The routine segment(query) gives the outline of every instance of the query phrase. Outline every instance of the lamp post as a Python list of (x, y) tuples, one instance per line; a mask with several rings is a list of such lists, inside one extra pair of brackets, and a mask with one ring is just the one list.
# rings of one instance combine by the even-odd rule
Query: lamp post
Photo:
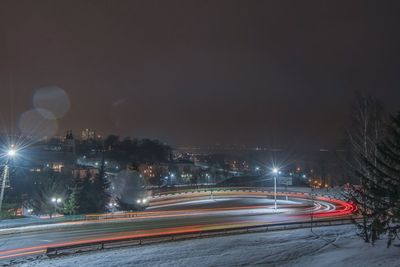
[(277, 177), (279, 173), (279, 172), (278, 168), (273, 168), (273, 171), (272, 169), (274, 176), (274, 209), (277, 210), (277, 195), (276, 197), (277, 191), (277, 187), (276, 189), (277, 183)]
[(7, 156), (6, 163), (4, 166), (4, 168), (1, 179), (1, 183), (0, 202), (0, 213), (2, 209), (2, 204), (4, 196), (4, 191), (6, 186), (6, 182), (9, 177), (9, 165), (11, 160), (16, 156), (17, 152), (13, 145), (12, 145), (7, 152), (6, 155)]
[(51, 201), (54, 205), (54, 212), (56, 215), (57, 211), (58, 205), (59, 204), (63, 201), (61, 200), (63, 199), (54, 197), (51, 199)]
[(286, 197), (285, 198), (287, 202), (288, 200), (288, 184), (289, 182), (287, 178), (286, 177), (285, 185)]
[(212, 182), (211, 180), (212, 176), (211, 178), (210, 174), (206, 173), (207, 181), (208, 185), (210, 189), (210, 198), (213, 199), (213, 186), (211, 182)]

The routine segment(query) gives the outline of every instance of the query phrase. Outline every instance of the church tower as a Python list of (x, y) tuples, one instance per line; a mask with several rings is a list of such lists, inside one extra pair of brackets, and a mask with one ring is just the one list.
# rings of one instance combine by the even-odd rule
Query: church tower
[(69, 153), (73, 153), (71, 154), (75, 155), (75, 141), (74, 137), (72, 133), (72, 130), (68, 130), (66, 134), (64, 144), (64, 152)]

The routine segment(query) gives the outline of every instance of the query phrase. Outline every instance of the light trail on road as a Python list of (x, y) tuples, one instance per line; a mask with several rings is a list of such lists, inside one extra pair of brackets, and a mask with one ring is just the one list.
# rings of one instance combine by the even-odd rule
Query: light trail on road
[[(332, 218), (344, 218), (350, 216), (355, 210), (353, 205), (344, 201), (325, 197), (316, 197), (312, 200), (303, 194), (297, 193), (289, 193), (290, 201), (279, 200), (279, 209), (275, 211), (273, 207), (272, 199), (267, 198), (269, 194), (250, 192), (235, 192), (228, 194), (222, 194), (214, 193), (214, 199), (204, 199), (205, 196), (169, 196), (164, 199), (159, 198), (154, 202), (148, 211), (123, 214), (127, 218), (101, 218), (112, 214), (95, 215), (100, 219), (94, 221), (68, 222), (46, 227), (44, 231), (32, 231), (0, 236), (0, 259), (4, 260), (8, 259), (46, 253), (46, 248), (68, 245), (82, 244), (99, 241), (116, 240), (139, 237), (145, 237), (176, 234), (181, 233), (195, 233), (201, 231), (232, 228), (243, 226), (251, 226), (287, 222), (309, 221), (311, 214), (316, 221)], [(122, 214), (113, 214), (118, 217)]]

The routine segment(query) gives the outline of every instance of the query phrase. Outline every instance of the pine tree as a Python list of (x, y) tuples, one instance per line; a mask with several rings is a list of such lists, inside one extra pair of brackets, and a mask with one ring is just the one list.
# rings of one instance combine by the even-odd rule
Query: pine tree
[(70, 193), (68, 198), (64, 206), (64, 210), (66, 214), (73, 215), (74, 215), (77, 213), (79, 209), (79, 205), (78, 201), (80, 192), (80, 189), (78, 184), (75, 184), (75, 185)]
[(109, 202), (110, 198), (109, 189), (110, 184), (106, 176), (105, 169), (105, 161), (103, 156), (101, 163), (100, 169), (98, 175), (97, 174), (92, 185), (92, 191), (94, 195), (92, 196), (96, 199), (95, 203), (97, 212), (101, 212), (105, 211), (106, 207), (106, 206)]
[(80, 188), (79, 193), (77, 198), (78, 200), (78, 213), (82, 214), (89, 213), (93, 213), (97, 212), (95, 205), (94, 193), (92, 189), (92, 184), (93, 184), (91, 175), (89, 171), (87, 171), (86, 175), (80, 182)]
[(378, 207), (379, 202), (374, 192), (379, 192), (378, 185), (378, 178), (372, 170), (371, 172), (371, 166), (376, 166), (377, 162), (378, 152), (377, 146), (383, 135), (383, 109), (376, 99), (356, 92), (356, 97), (352, 112), (353, 116), (352, 123), (352, 127), (349, 133), (350, 154), (349, 161), (345, 163), (348, 170), (348, 174), (354, 184), (349, 194), (349, 198), (353, 203), (357, 205), (358, 213), (362, 219), (361, 223), (354, 221), (359, 229), (359, 234), (366, 242), (370, 242), (375, 239), (371, 230), (376, 222), (374, 219), (373, 214)]
[(372, 174), (376, 179), (370, 181), (367, 185), (367, 189), (372, 203), (370, 215), (372, 220), (370, 232), (372, 242), (376, 241), (382, 234), (388, 234), (388, 246), (397, 237), (400, 231), (400, 113), (395, 117), (391, 116), (390, 124), (388, 126), (387, 135), (383, 141), (378, 146), (376, 162), (367, 161), (368, 167)]

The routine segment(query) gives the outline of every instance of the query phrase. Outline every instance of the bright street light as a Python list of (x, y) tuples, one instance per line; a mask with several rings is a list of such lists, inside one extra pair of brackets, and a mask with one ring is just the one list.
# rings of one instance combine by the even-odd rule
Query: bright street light
[(61, 198), (57, 198), (53, 197), (51, 200), (51, 202), (56, 203), (58, 204), (62, 202), (62, 199)]
[[(54, 205), (54, 214), (56, 214), (57, 213), (58, 205), (59, 204), (63, 201), (61, 200), (63, 199), (54, 197), (50, 199), (52, 200), (51, 201)], [(50, 218), (52, 218), (52, 214), (50, 212)]]
[(9, 170), (10, 166), (9, 166), (12, 159), (13, 158), (16, 156), (17, 152), (17, 151), (14, 146), (15, 145), (11, 145), (6, 152), (6, 154), (8, 157), (4, 166), (2, 175), (1, 180), (0, 201), (0, 212), (2, 208), (2, 204), (4, 196), (4, 192), (6, 185), (7, 180), (9, 180)]
[(278, 176), (280, 172), (278, 168), (274, 167), (272, 170), (272, 171), (274, 175), (274, 208), (276, 211), (277, 207), (277, 187), (276, 189), (277, 185), (277, 176)]
[(7, 154), (9, 157), (13, 157), (16, 156), (16, 152), (17, 153), (15, 149), (14, 148), (10, 148), (7, 152)]

